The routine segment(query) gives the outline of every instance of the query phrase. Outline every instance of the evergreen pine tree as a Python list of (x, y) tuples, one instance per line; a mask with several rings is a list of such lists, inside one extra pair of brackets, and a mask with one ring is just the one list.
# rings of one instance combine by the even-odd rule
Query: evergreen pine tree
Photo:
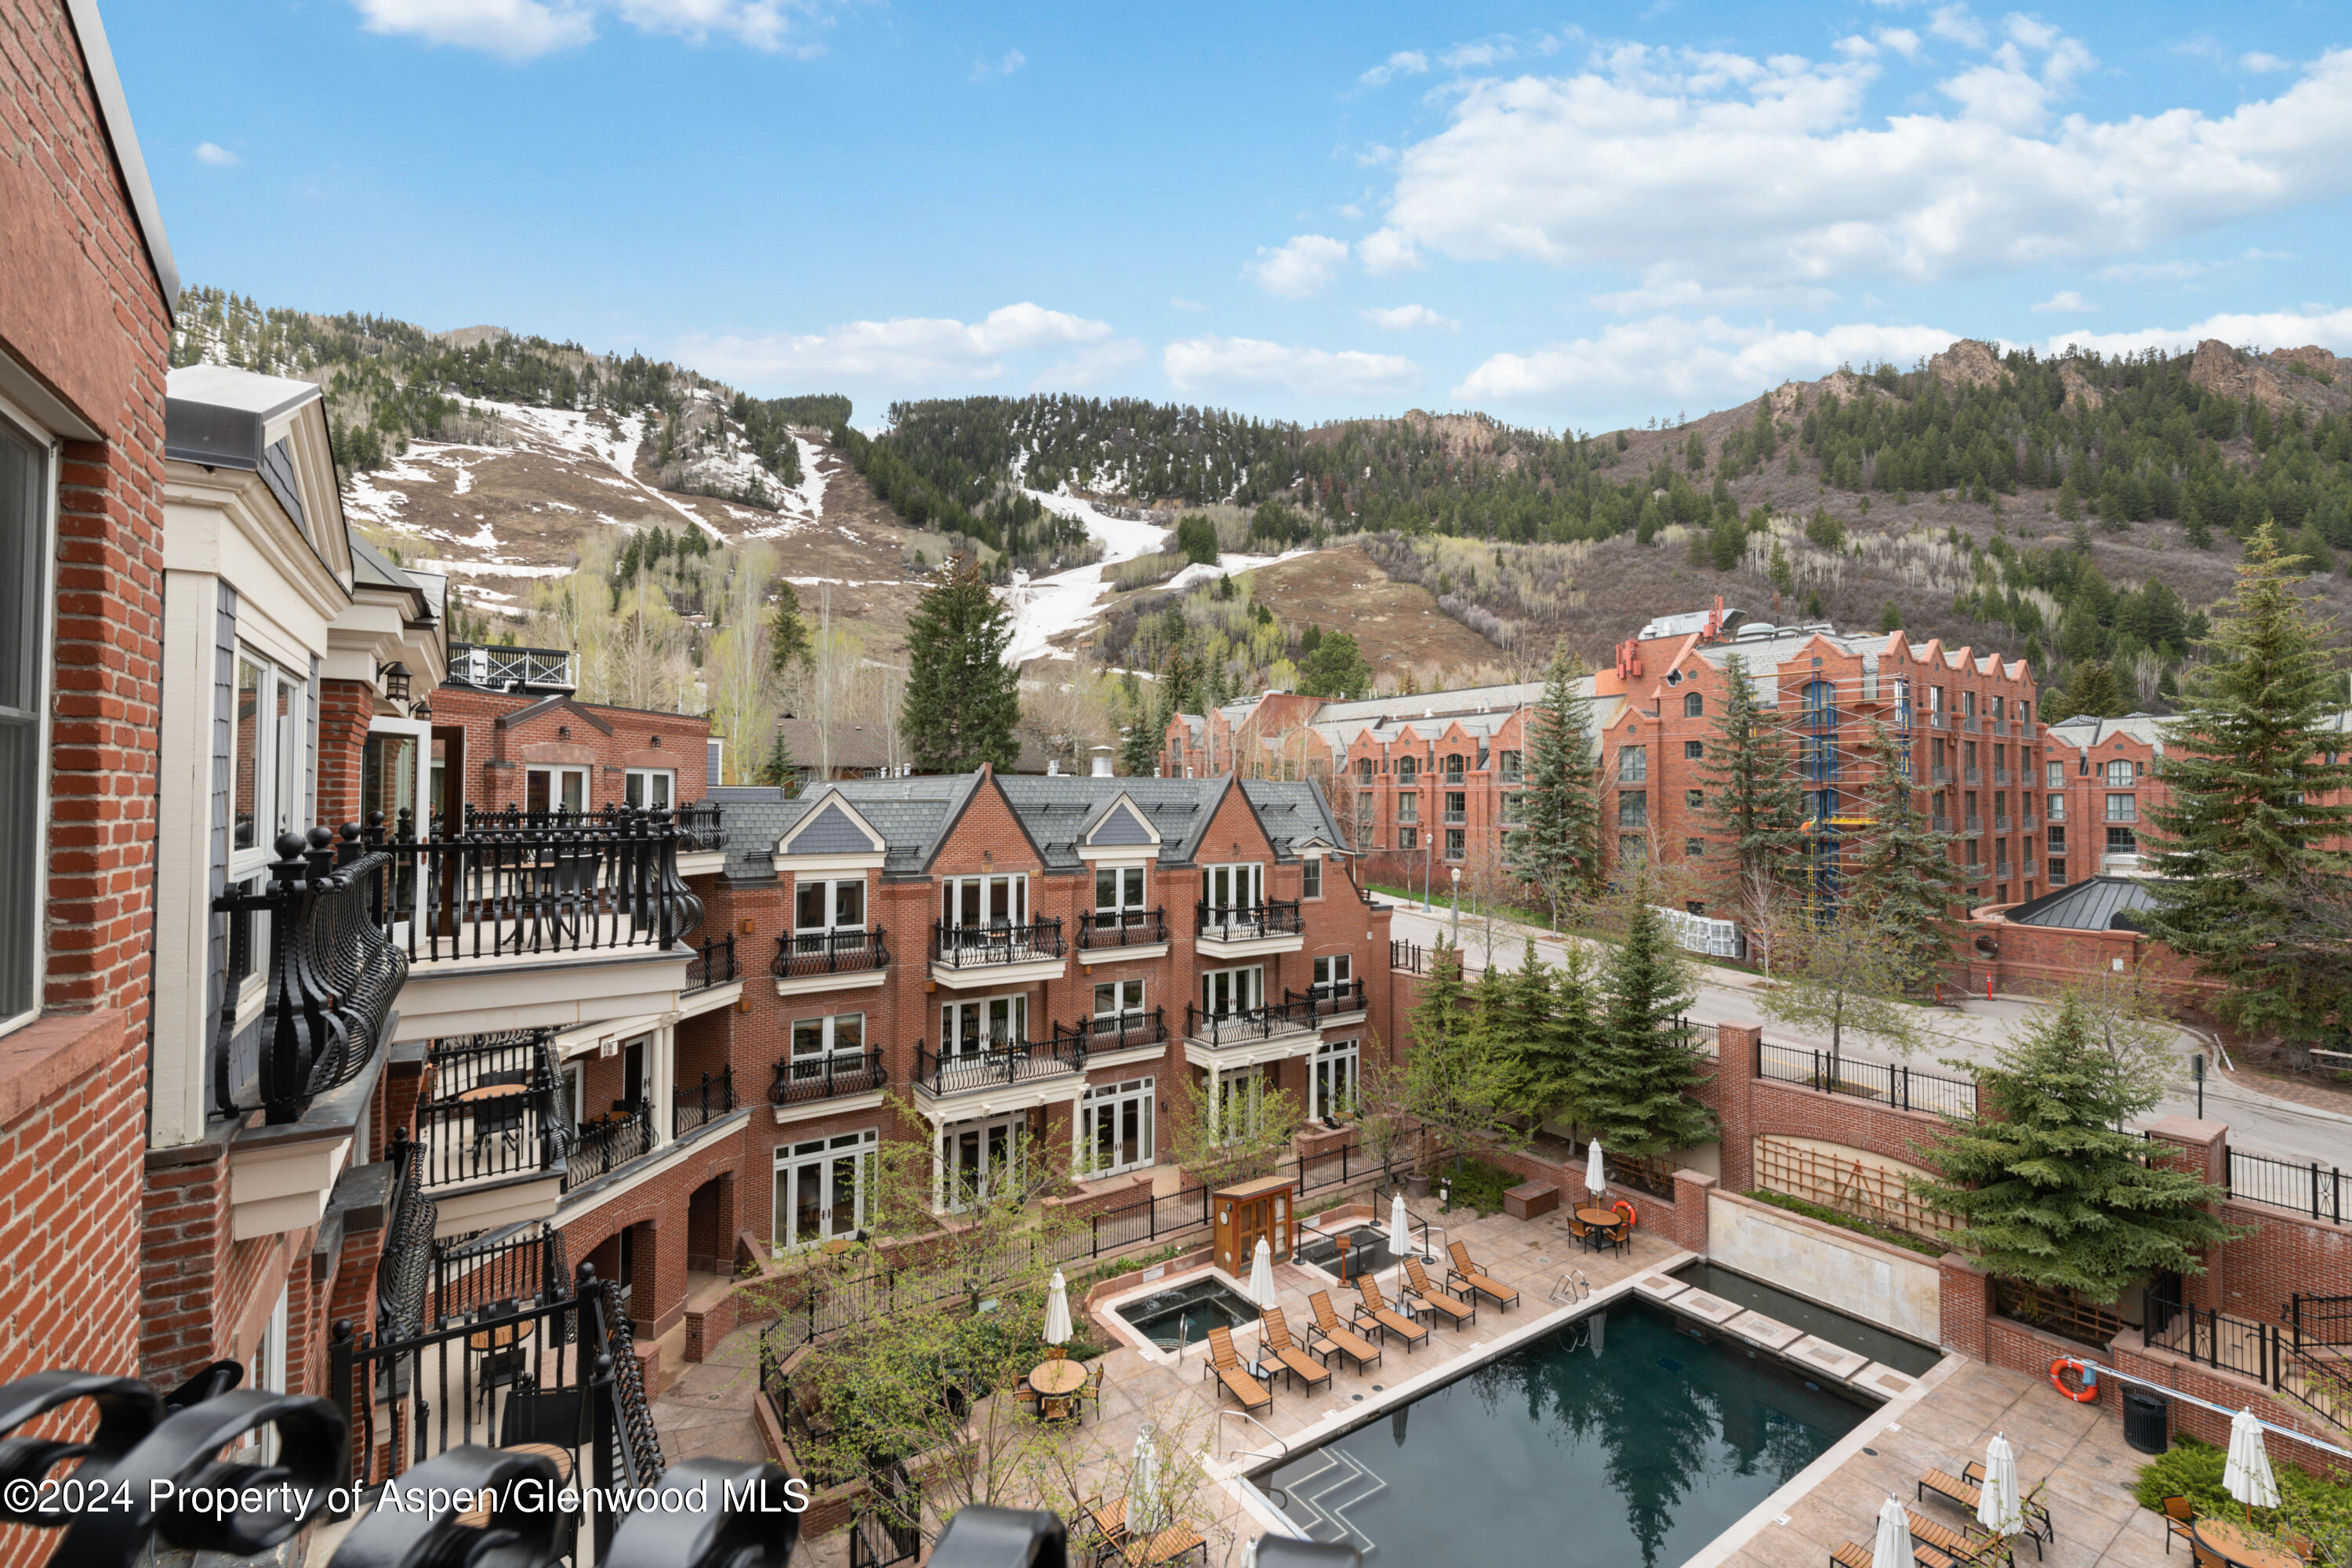
[(2352, 785), (2352, 763), (2340, 760), (2341, 734), (2324, 725), (2338, 685), (2307, 610), (2292, 587), (2296, 560), (2283, 556), (2267, 523), (2248, 543), (2234, 594), (2221, 605), (2208, 641), (2215, 660), (2186, 694), (2181, 717), (2168, 727), (2165, 754), (2157, 766), (2170, 798), (2143, 814), (2154, 831), (2149, 863), (2156, 904), (2145, 916), (2146, 929), (2225, 986), (2215, 1005), (2223, 1019), (2251, 1030), (2313, 1039), (2341, 1000), (2302, 960), (2294, 934), (2303, 890), (2352, 872), (2352, 856), (2329, 845), (2352, 829), (2352, 807), (2330, 801)]
[(1903, 950), (1896, 964), (1906, 990), (1925, 990), (1950, 953), (1949, 910), (1959, 900), (1963, 876), (1950, 851), (1956, 837), (1935, 830), (1917, 810), (1907, 745), (1895, 741), (1881, 724), (1873, 723), (1862, 757), (1867, 772), (1862, 790), (1863, 815), (1871, 820), (1847, 853), (1839, 897), (1870, 910)]
[(776, 673), (783, 673), (795, 662), (805, 668), (813, 666), (813, 644), (792, 583), (780, 578), (776, 584), (777, 602), (771, 615), (769, 629), (772, 665)]
[(788, 796), (798, 794), (800, 783), (798, 765), (793, 755), (785, 734), (780, 725), (774, 735), (771, 751), (761, 768), (761, 783), (783, 787)]
[(1018, 672), (1003, 659), (1011, 634), (1011, 615), (991, 592), (971, 556), (957, 557), (937, 572), (908, 620), (907, 640), (910, 671), (898, 724), (918, 773), (964, 773), (987, 763), (1001, 771), (1013, 767), (1020, 751), (1013, 731), (1019, 715)]
[(1155, 776), (1165, 742), (1168, 721), (1167, 694), (1164, 688), (1157, 693), (1157, 701), (1145, 702), (1139, 693), (1132, 721), (1124, 737), (1119, 760), (1122, 773), (1130, 777)]
[(2092, 660), (2077, 665), (2064, 687), (2064, 716), (2117, 717), (2126, 710), (2126, 701), (2112, 666), (2102, 660)]
[(1402, 1086), (1402, 1108), (1429, 1130), (1440, 1135), (1454, 1153), (1458, 1175), (1461, 1158), (1472, 1142), (1486, 1139), (1517, 1141), (1518, 1131), (1507, 1119), (1513, 1074), (1512, 1050), (1504, 1038), (1505, 981), (1491, 968), (1475, 988), (1463, 985), (1461, 955), (1443, 935), (1430, 952), (1430, 967), (1413, 1013)]
[(1803, 813), (1793, 759), (1774, 711), (1764, 708), (1740, 654), (1727, 658), (1721, 714), (1701, 770), (1706, 781), (1703, 818), (1712, 834), (1731, 850), (1730, 868), (1737, 887), (1797, 885), (1804, 879), (1806, 847), (1802, 827)]
[(1570, 943), (1561, 967), (1555, 969), (1542, 963), (1529, 937), (1520, 968), (1510, 975), (1510, 992), (1505, 1005), (1505, 1026), (1514, 1048), (1510, 1104), (1516, 1111), (1539, 1127), (1545, 1121), (1571, 1116), (1575, 1106), (1575, 1071), (1592, 1047), (1596, 1034), (1591, 957), (1585, 943)]
[(1952, 1121), (1929, 1162), (1941, 1176), (1914, 1181), (1914, 1192), (1927, 1206), (1952, 1215), (1963, 1227), (1945, 1233), (1948, 1245), (1977, 1258), (1987, 1272), (2077, 1293), (2095, 1303), (2113, 1301), (2125, 1288), (2158, 1271), (2201, 1272), (2203, 1250), (2232, 1234), (2211, 1209), (2226, 1194), (2168, 1163), (2147, 1158), (2149, 1146), (2137, 1133), (2116, 1130), (2156, 1102), (2101, 1043), (2081, 998), (2070, 994), (2057, 1009), (2041, 1011), (2001, 1051), (1998, 1065), (1979, 1070), (1981, 1117)]
[(1591, 1047), (1570, 1070), (1577, 1122), (1593, 1131), (1608, 1152), (1636, 1159), (1658, 1156), (1708, 1142), (1715, 1136), (1715, 1115), (1692, 1096), (1708, 1059), (1693, 1038), (1675, 1023), (1693, 999), (1686, 963), (1673, 944), (1645, 888), (1631, 892), (1623, 938), (1608, 962), (1605, 995)]
[(1511, 855), (1520, 874), (1537, 885), (1549, 901), (1556, 927), (1564, 904), (1596, 884), (1600, 874), (1600, 805), (1592, 719), (1580, 670), (1563, 643), (1554, 654), (1542, 702), (1528, 718), (1527, 784), (1520, 796), (1521, 826), (1511, 838)]

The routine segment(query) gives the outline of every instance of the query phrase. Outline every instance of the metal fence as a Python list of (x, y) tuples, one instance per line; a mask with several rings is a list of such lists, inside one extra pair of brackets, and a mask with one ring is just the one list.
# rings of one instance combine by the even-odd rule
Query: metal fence
[(2315, 1160), (2302, 1165), (2228, 1149), (2227, 1179), (2231, 1196), (2305, 1215), (2342, 1225), (2352, 1198), (2352, 1176), (2336, 1167), (2324, 1166)]
[(1922, 1110), (1970, 1121), (1979, 1116), (1979, 1088), (1976, 1080), (1918, 1071), (1903, 1063), (1860, 1060), (1825, 1050), (1769, 1045), (1759, 1039), (1754, 1076), (1766, 1080), (1796, 1084), (1822, 1092), (1852, 1096), (1905, 1110)]
[(2352, 1359), (2342, 1347), (2352, 1335), (2352, 1298), (2295, 1297), (2283, 1314), (2284, 1323), (2260, 1322), (2179, 1300), (2176, 1286), (2149, 1286), (2144, 1296), (2143, 1344), (2179, 1354), (2196, 1363), (2256, 1380), (2275, 1393), (2294, 1399), (2330, 1423), (2352, 1430)]

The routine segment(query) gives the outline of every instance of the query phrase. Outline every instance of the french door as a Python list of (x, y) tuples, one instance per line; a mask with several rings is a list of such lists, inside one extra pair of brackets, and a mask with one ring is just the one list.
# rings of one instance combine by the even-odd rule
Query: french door
[(778, 1146), (775, 1156), (774, 1242), (781, 1248), (807, 1247), (854, 1236), (866, 1226), (867, 1177), (877, 1144), (877, 1131), (869, 1131)]
[(1017, 1189), (1021, 1156), (1020, 1142), (1027, 1120), (1025, 1112), (1008, 1117), (951, 1125), (941, 1130), (940, 1149), (942, 1169), (941, 1207), (952, 1213)]

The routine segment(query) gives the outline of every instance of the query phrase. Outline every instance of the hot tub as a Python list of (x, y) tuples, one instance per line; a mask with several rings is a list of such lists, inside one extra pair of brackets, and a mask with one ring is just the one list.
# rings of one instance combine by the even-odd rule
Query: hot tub
[(1218, 1279), (1209, 1276), (1121, 1305), (1114, 1310), (1127, 1324), (1163, 1351), (1177, 1351), (1205, 1339), (1214, 1327), (1236, 1328), (1258, 1320), (1259, 1308)]

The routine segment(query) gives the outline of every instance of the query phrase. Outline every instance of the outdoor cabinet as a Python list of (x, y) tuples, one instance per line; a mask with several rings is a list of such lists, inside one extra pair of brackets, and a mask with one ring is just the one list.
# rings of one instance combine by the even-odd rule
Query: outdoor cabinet
[(1289, 1178), (1267, 1177), (1220, 1190), (1212, 1194), (1215, 1265), (1234, 1279), (1245, 1280), (1253, 1266), (1256, 1243), (1262, 1237), (1267, 1241), (1273, 1262), (1288, 1261), (1296, 1226), (1294, 1182)]

